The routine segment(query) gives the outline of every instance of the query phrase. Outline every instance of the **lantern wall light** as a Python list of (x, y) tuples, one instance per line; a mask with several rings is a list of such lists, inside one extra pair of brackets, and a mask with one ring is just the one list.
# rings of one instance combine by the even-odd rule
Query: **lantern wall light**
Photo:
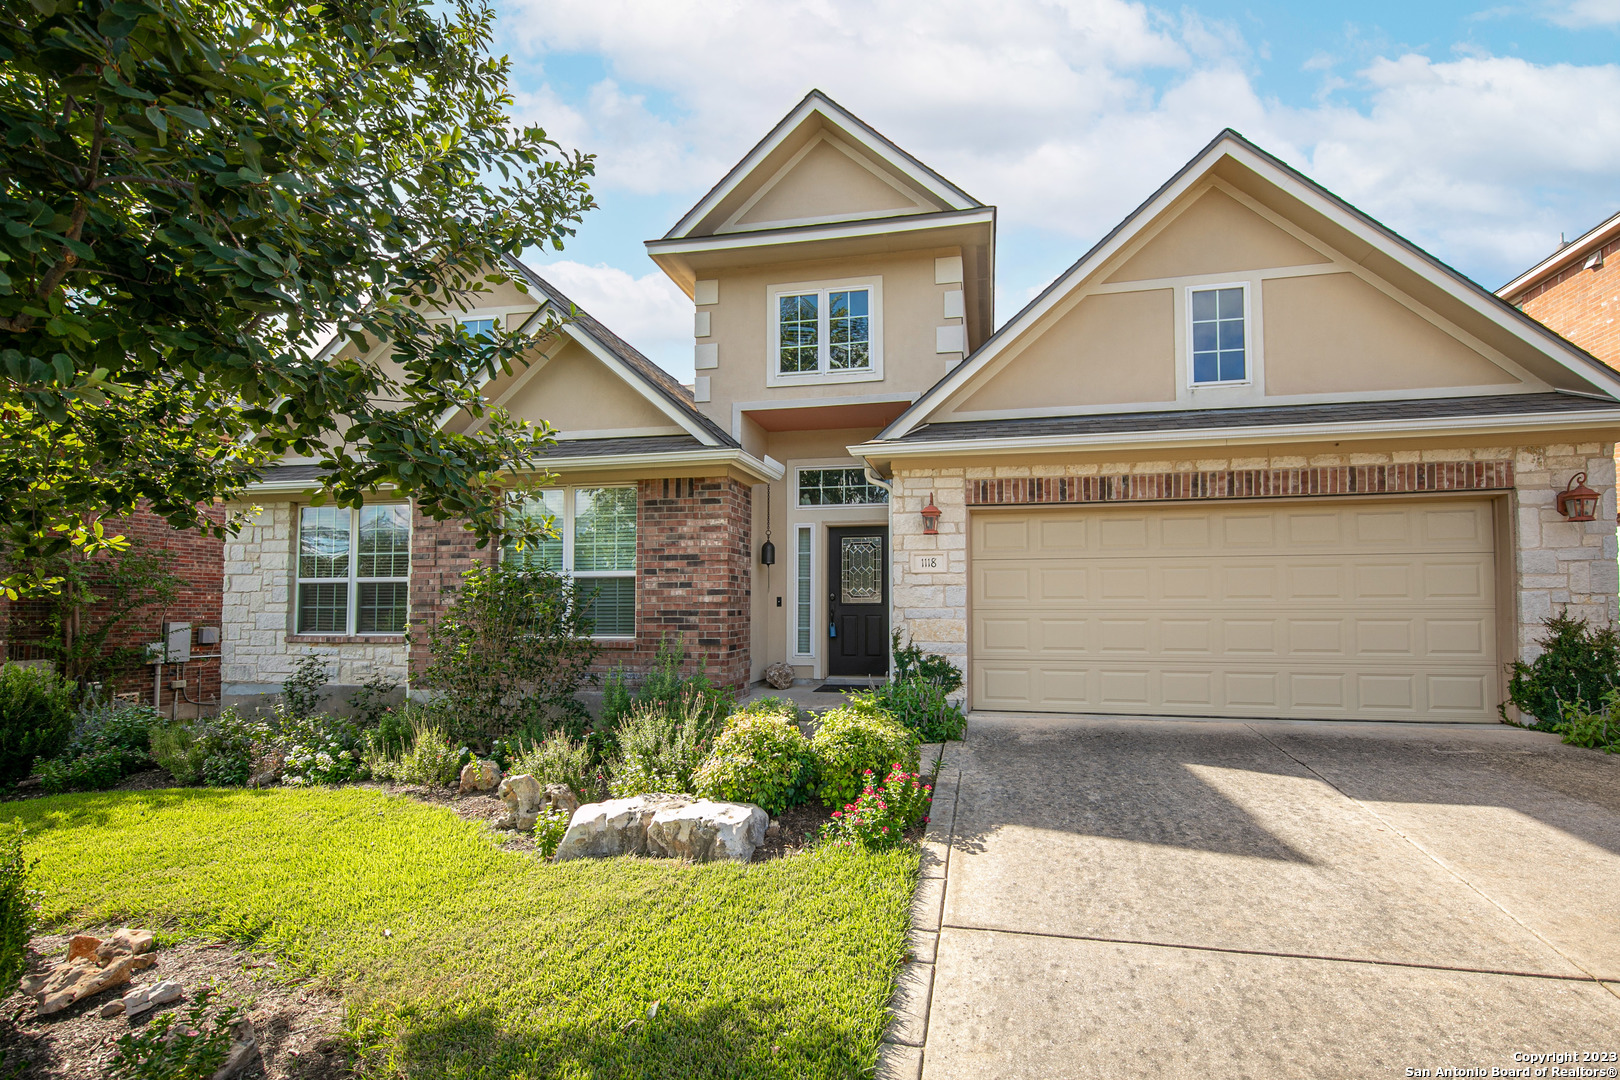
[(1558, 512), (1573, 522), (1594, 521), (1600, 498), (1599, 493), (1586, 486), (1587, 473), (1579, 472), (1571, 478), (1565, 490), (1558, 493), (1556, 501)]
[(924, 527), (924, 534), (929, 535), (937, 535), (938, 527), (941, 514), (941, 510), (935, 505), (933, 493), (931, 493), (929, 502), (921, 511)]

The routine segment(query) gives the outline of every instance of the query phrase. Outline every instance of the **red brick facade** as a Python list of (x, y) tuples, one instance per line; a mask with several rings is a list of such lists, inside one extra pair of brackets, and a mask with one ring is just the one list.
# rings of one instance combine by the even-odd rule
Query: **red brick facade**
[[(171, 528), (165, 520), (143, 509), (128, 518), (107, 520), (106, 531), (112, 535), (124, 535), (140, 548), (168, 550), (173, 556), (172, 570), (182, 581), (175, 600), (166, 607), (138, 611), (117, 628), (107, 642), (108, 651), (121, 647), (138, 647), (160, 639), (163, 621), (184, 621), (192, 624), (193, 640), (190, 663), (166, 668), (161, 693), (161, 708), (168, 710), (178, 696), (179, 711), (217, 705), (220, 692), (220, 646), (197, 644), (199, 628), (222, 626), (223, 542), (214, 538)], [(5, 656), (16, 659), (30, 659), (41, 655), (38, 644), (48, 631), (48, 608), (42, 604), (21, 604), (0, 608)], [(152, 702), (154, 674), (150, 665), (125, 667), (112, 681), (116, 692), (141, 693), (143, 702)], [(173, 689), (171, 682), (185, 680), (185, 688)]]
[(1285, 497), (1512, 489), (1514, 483), (1512, 461), (1499, 461), (1211, 471), (1076, 477), (986, 479), (967, 482), (967, 503), (977, 506)]
[(1579, 257), (1569, 266), (1510, 301), (1530, 315), (1608, 364), (1620, 369), (1620, 238), (1601, 248), (1603, 265), (1595, 269), (1584, 268), (1590, 254)]
[[(748, 487), (725, 477), (643, 480), (638, 485), (636, 639), (604, 642), (597, 673), (622, 665), (632, 674), (647, 671), (665, 635), (682, 638), (694, 669), (699, 661), (715, 682), (736, 687), (746, 686), (750, 671), (749, 581), (751, 499)], [(471, 536), (453, 522), (436, 522), (418, 513), (413, 523), (412, 630), (411, 671), (419, 671), (426, 660), (425, 630), (445, 607), (444, 589), (456, 585), (467, 568), (495, 561), (496, 548), (477, 549)]]

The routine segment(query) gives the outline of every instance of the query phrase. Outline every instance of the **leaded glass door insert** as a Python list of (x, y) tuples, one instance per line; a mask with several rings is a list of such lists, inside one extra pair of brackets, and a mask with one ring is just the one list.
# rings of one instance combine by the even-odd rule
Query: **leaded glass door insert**
[(840, 588), (842, 604), (869, 604), (881, 601), (881, 568), (882, 538), (875, 536), (845, 536), (841, 538), (842, 551)]

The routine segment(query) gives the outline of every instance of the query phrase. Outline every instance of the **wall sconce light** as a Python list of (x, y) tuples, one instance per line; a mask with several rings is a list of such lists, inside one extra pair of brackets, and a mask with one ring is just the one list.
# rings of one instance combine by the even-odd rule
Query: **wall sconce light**
[(931, 492), (929, 503), (921, 510), (924, 526), (924, 533), (928, 535), (937, 535), (941, 511), (934, 503)]
[(1557, 493), (1557, 510), (1571, 522), (1595, 521), (1596, 512), (1601, 495), (1584, 485), (1588, 474), (1580, 471), (1571, 478), (1565, 490)]

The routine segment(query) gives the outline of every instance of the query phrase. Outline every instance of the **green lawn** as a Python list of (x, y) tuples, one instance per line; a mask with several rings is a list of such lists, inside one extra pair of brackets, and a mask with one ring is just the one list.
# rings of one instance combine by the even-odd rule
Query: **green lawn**
[(360, 788), (331, 790), (180, 790), (63, 796), (17, 804), (2, 813), (25, 823), (47, 921), (64, 929), (114, 920), (169, 927), (175, 935), (216, 935), (251, 941), (332, 981), (347, 997), (350, 1023), (368, 1074), (425, 1077), (834, 1077), (871, 1075), (892, 980), (902, 957), (918, 854), (813, 853), (754, 866), (686, 866), (664, 861), (620, 859), (547, 866), (529, 854), (503, 851), (482, 827), (447, 810)]

